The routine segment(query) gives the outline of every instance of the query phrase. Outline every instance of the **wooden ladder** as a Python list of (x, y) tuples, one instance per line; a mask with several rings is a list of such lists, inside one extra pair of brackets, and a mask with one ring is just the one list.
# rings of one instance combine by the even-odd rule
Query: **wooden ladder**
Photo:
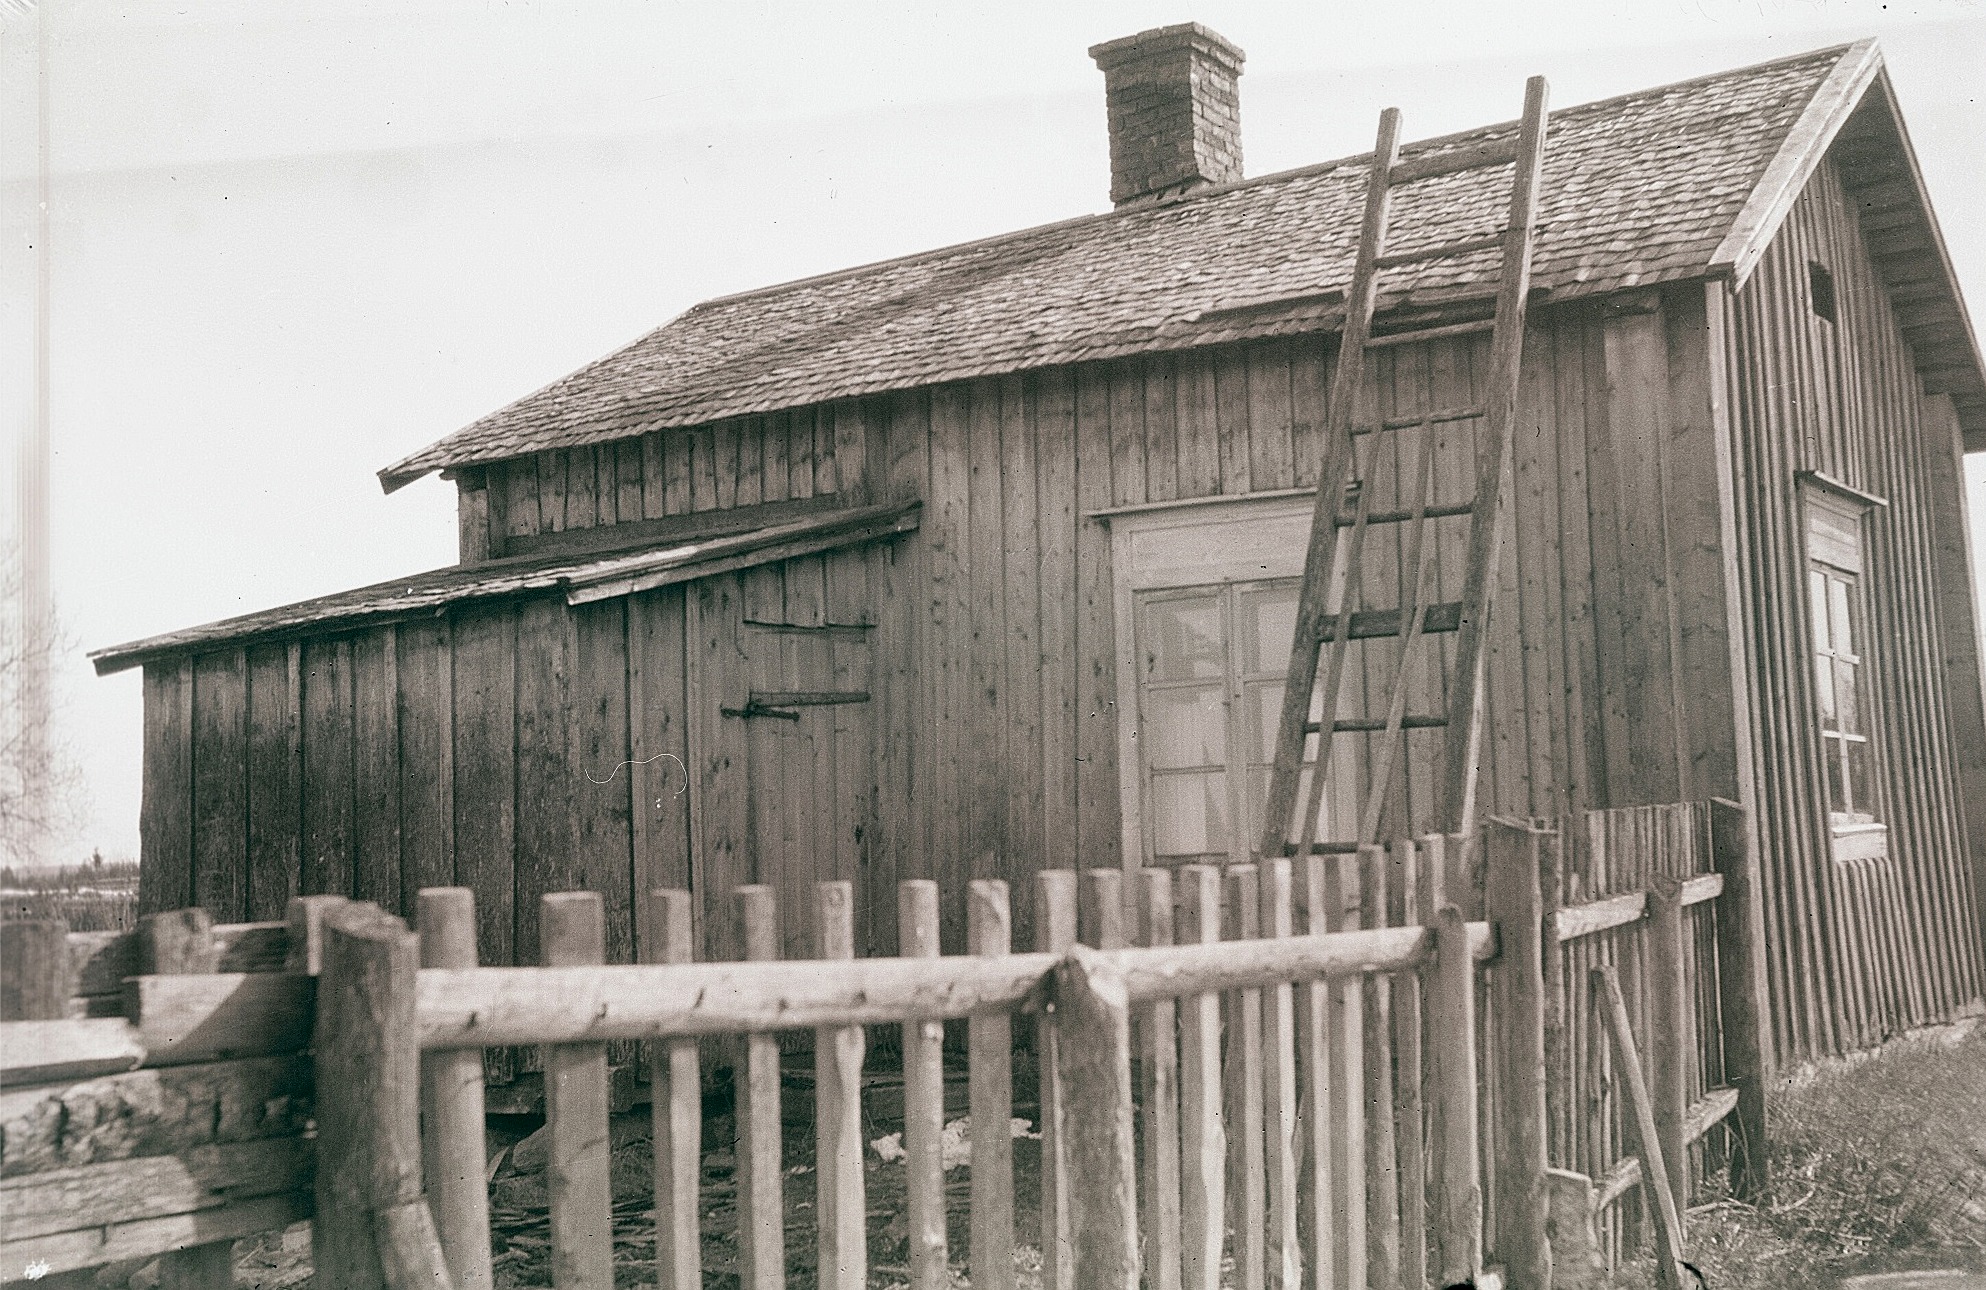
[[(1324, 455), (1301, 587), (1263, 825), (1262, 856), (1350, 850), (1378, 839), (1405, 730), (1445, 727), (1438, 828), (1445, 832), (1464, 832), (1473, 820), (1485, 629), (1496, 570), (1499, 493), (1515, 419), (1548, 99), (1544, 77), (1529, 79), (1517, 137), (1400, 162), (1398, 109), (1381, 113), (1339, 354), (1327, 406)], [(1492, 334), (1491, 367), (1482, 404), (1362, 421), (1358, 415), (1370, 350), (1486, 331)], [(1501, 262), (1492, 318), (1373, 335), (1372, 327), (1379, 274), (1386, 269), (1500, 248)], [(1514, 165), (1507, 220), (1500, 232), (1398, 253), (1386, 249), (1392, 193), (1403, 185), (1497, 165)], [(1335, 733), (1364, 732), (1379, 736), (1356, 838), (1321, 841), (1315, 836)], [(1337, 720), (1337, 702), (1351, 639), (1396, 639), (1396, 663), (1384, 719)], [(1475, 492), (1470, 503), (1432, 505), (1436, 426), (1483, 417), (1488, 440), (1477, 449)], [(1402, 566), (1407, 578), (1405, 604), (1369, 609), (1362, 604), (1362, 551), (1370, 525), (1405, 524)], [(1430, 520), (1467, 513), (1471, 517), (1461, 600), (1436, 606), (1428, 603), (1432, 547), (1426, 536)], [(1436, 632), (1456, 632), (1446, 713), (1413, 714), (1405, 710), (1414, 652)], [(1375, 513), (1367, 479), (1385, 433), (1418, 429), (1417, 459), (1400, 474), (1402, 505)], [(1294, 814), (1308, 737), (1320, 742), (1300, 822)]]

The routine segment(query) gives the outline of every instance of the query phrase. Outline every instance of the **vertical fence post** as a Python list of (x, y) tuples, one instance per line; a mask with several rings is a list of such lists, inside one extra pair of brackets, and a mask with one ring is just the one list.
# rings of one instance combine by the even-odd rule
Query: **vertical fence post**
[(1684, 1235), (1681, 1223), (1688, 1204), (1690, 1175), (1685, 1132), (1687, 1105), (1686, 1064), (1696, 1056), (1686, 1028), (1685, 956), (1689, 951), (1681, 903), (1681, 879), (1668, 872), (1650, 875), (1648, 896), (1647, 1013), (1650, 1086), (1656, 1130), (1667, 1166), (1678, 1223), (1678, 1239)]
[[(701, 1290), (701, 1084), (699, 1046), (694, 1037), (657, 1041), (649, 1050), (656, 1215), (658, 1285), (664, 1290)], [(695, 956), (691, 893), (678, 889), (658, 889), (647, 894), (651, 913), (646, 925), (660, 933), (643, 947), (644, 957), (664, 964), (689, 963)]]
[(321, 967), (323, 924), (327, 914), (350, 903), (346, 897), (331, 895), (292, 896), (287, 907), (287, 939), (285, 973), (317, 976)]
[(409, 1290), (416, 1285), (446, 1290), (453, 1284), (421, 1191), (419, 1133), (419, 1056), (415, 996), (420, 957), (417, 940), (402, 921), (369, 904), (347, 904), (326, 912), (322, 925), (322, 950), (314, 1029), (316, 1160), (312, 1249), (318, 1283), (346, 1290)]
[[(913, 1290), (944, 1290), (948, 1283), (948, 1249), (941, 1135), (943, 1126), (943, 1022), (914, 1018), (903, 1025), (903, 1046), (907, 1207), (910, 1284)], [(899, 937), (902, 958), (934, 958), (940, 955), (938, 889), (935, 881), (907, 880), (899, 885)]]
[[(1005, 1010), (977, 1012), (968, 1019), (969, 1089), (971, 1134), (970, 1283), (977, 1290), (1011, 1290), (1014, 1280), (1013, 1258), (1012, 1067), (1011, 1017)], [(1008, 885), (1002, 880), (972, 880), (968, 894), (968, 950), (975, 956), (1005, 956), (1011, 951), (1011, 918)]]
[[(815, 1035), (816, 1153), (816, 1196), (819, 1285), (826, 1290), (863, 1290), (867, 1283), (865, 1197), (860, 1093), (866, 1034), (861, 1026), (824, 1028)], [(846, 880), (816, 883), (817, 953), (822, 960), (842, 961), (854, 958), (853, 885)]]
[[(219, 952), (213, 936), (211, 915), (203, 908), (193, 907), (145, 915), (137, 925), (137, 968), (141, 975), (211, 974), (218, 970)], [(190, 1248), (162, 1257), (159, 1267), (160, 1290), (195, 1290), (200, 1287), (227, 1284), (232, 1275), (232, 1242), (220, 1241)]]
[(1058, 1028), (1057, 1062), (1065, 1113), (1061, 1115), (1065, 1164), (1068, 1171), (1073, 1284), (1085, 1290), (1138, 1290), (1140, 1273), (1136, 1213), (1134, 1140), (1128, 997), (1121, 975), (1100, 955), (1080, 945), (1072, 947), (1053, 973), (1053, 1000)]
[[(546, 1045), (542, 1057), (549, 1156), (547, 1175), (550, 1206), (551, 1262), (556, 1290), (613, 1290), (607, 1057), (604, 1043)], [(543, 895), (540, 904), (541, 956), (545, 967), (593, 966), (604, 962), (604, 919), (602, 897), (596, 892), (571, 891)]]
[[(1410, 1290), (1420, 1290), (1425, 1283), (1428, 1263), (1426, 1143), (1423, 1085), (1423, 1013), (1421, 972), (1409, 971), (1396, 976), (1393, 996), (1396, 1085), (1395, 1133), (1400, 1174), (1399, 1198), (1402, 1282)], [(1391, 846), (1392, 882), (1389, 889), (1389, 920), (1396, 926), (1430, 923), (1422, 903), (1423, 874), (1415, 841), (1401, 838)]]
[[(1361, 975), (1349, 974), (1325, 984), (1329, 998), (1332, 1164), (1337, 1190), (1333, 1237), (1333, 1263), (1340, 1284), (1361, 1289), (1368, 1284), (1369, 1229), (1365, 1178), (1367, 1123), (1365, 1094), (1364, 981)], [(1347, 932), (1361, 930), (1360, 874), (1356, 856), (1315, 857), (1313, 861), (1326, 869), (1323, 884), (1326, 915), (1332, 931)]]
[[(1296, 1037), (1300, 1055), (1300, 1143), (1299, 1204), (1303, 1216), (1299, 1236), (1312, 1284), (1323, 1290), (1341, 1290), (1333, 1240), (1339, 1182), (1335, 1171), (1331, 1108), (1335, 1084), (1331, 1053), (1331, 994), (1337, 985), (1327, 979), (1310, 979), (1299, 985), (1296, 994)], [(1307, 934), (1319, 935), (1331, 932), (1325, 856), (1313, 854), (1303, 858), (1300, 877)]]
[[(1229, 1103), (1231, 1170), (1229, 1188), (1238, 1201), (1235, 1228), (1236, 1283), (1245, 1290), (1259, 1290), (1266, 1282), (1268, 1220), (1263, 1095), (1262, 990), (1248, 987), (1228, 994), (1228, 1058), (1226, 1074)], [(1260, 936), (1260, 873), (1254, 864), (1237, 864), (1225, 870), (1232, 940), (1252, 940)]]
[(1542, 911), (1536, 833), (1528, 826), (1494, 818), (1484, 824), (1480, 839), (1486, 850), (1486, 905), (1499, 939), (1499, 951), (1494, 967), (1495, 1047), (1500, 1105), (1496, 1130), (1496, 1248), (1506, 1270), (1506, 1283), (1515, 1286), (1550, 1286), (1551, 1258), (1546, 1232), (1549, 1199), (1546, 1180)]
[(1756, 880), (1756, 861), (1748, 843), (1749, 826), (1745, 810), (1735, 803), (1713, 799), (1710, 810), (1713, 863), (1725, 882), (1715, 913), (1718, 958), (1720, 1023), (1726, 1081), (1738, 1091), (1738, 1102), (1730, 1124), (1732, 1188), (1740, 1199), (1755, 1200), (1763, 1194), (1767, 1181), (1765, 1086), (1772, 1066), (1766, 1027), (1770, 1013), (1764, 962), (1762, 897)]
[[(1176, 1031), (1177, 1001), (1164, 997), (1147, 1004), (1140, 1019), (1141, 1104), (1145, 1145), (1142, 1231), (1144, 1236), (1144, 1261), (1151, 1290), (1180, 1290), (1181, 1203), (1179, 1099), (1179, 1051)], [(1170, 946), (1175, 942), (1172, 871), (1153, 865), (1138, 873), (1141, 942), (1148, 947)]]
[[(1393, 1062), (1391, 977), (1383, 973), (1371, 973), (1364, 980), (1364, 1087), (1368, 1111), (1365, 1134), (1368, 1280), (1375, 1290), (1395, 1290), (1401, 1283), (1402, 1250)], [(1388, 926), (1387, 859), (1385, 848), (1368, 843), (1359, 849), (1361, 923), (1367, 931)]]
[[(1302, 1284), (1298, 1195), (1299, 1147), (1296, 1124), (1299, 1103), (1296, 1068), (1294, 987), (1283, 981), (1263, 990), (1266, 1173), (1268, 1180), (1269, 1214), (1266, 1267), (1268, 1286), (1295, 1288)], [(1294, 934), (1292, 868), (1288, 858), (1274, 857), (1261, 862), (1260, 920), (1263, 934), (1270, 938), (1288, 938)]]
[[(1225, 1131), (1222, 1106), (1220, 998), (1214, 993), (1202, 993), (1179, 1000), (1181, 1179), (1181, 1284), (1185, 1290), (1219, 1290), (1225, 1225)], [(1210, 865), (1189, 865), (1181, 870), (1181, 903), (1178, 938), (1184, 944), (1216, 943), (1221, 939), (1219, 871)]]
[(1427, 978), (1427, 999), (1433, 1046), (1437, 1103), (1440, 1109), (1438, 1252), (1439, 1286), (1474, 1284), (1482, 1266), (1482, 1195), (1479, 1171), (1474, 960), (1469, 947), (1468, 929), (1458, 908), (1445, 904), (1435, 915), (1436, 954)]
[(67, 949), (67, 924), (60, 920), (27, 920), (0, 923), (0, 1021), (63, 1020), (72, 988)]
[[(734, 1072), (736, 1143), (737, 1246), (741, 1290), (777, 1290), (785, 1284), (782, 1132), (780, 1107), (781, 1075), (778, 1035), (750, 1032), (740, 1038), (740, 1059)], [(774, 888), (764, 885), (747, 885), (736, 888), (743, 928), (746, 961), (766, 961), (780, 958), (780, 929)]]
[[(1068, 1290), (1074, 1284), (1068, 1220), (1069, 1192), (1060, 1111), (1064, 1101), (1060, 1092), (1058, 1025), (1052, 1012), (1037, 1017), (1037, 1039), (1039, 1066), (1038, 1111), (1041, 1123), (1041, 1175), (1040, 1190), (1042, 1278), (1043, 1290)], [(1035, 903), (1038, 951), (1062, 954), (1077, 942), (1077, 874), (1068, 870), (1045, 870), (1037, 872)]]
[[(427, 1190), (442, 1251), (459, 1290), (486, 1290), (493, 1285), (487, 1189), (483, 1061), (478, 1047), (431, 1052), (422, 1056), (423, 1138)], [(423, 889), (417, 897), (422, 968), (473, 969), (478, 965), (473, 891), (459, 888)]]

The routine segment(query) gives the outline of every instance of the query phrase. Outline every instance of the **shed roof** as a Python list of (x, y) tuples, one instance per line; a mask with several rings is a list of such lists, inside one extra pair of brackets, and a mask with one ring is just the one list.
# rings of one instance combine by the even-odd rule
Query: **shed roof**
[[(604, 358), (467, 426), (379, 472), (388, 492), (428, 472), (829, 400), (1107, 357), (1336, 328), (1354, 248), (1370, 153), (1208, 189), (1159, 205), (1127, 208), (705, 302)], [(1720, 273), (1743, 278), (1851, 113), (1881, 78), (1881, 56), (1868, 40), (1560, 110), (1550, 120), (1533, 283), (1553, 301)], [(1499, 227), (1508, 191), (1507, 167), (1459, 173), (1403, 189), (1395, 201), (1398, 250), (1473, 237)], [(1392, 304), (1435, 302), (1486, 290), (1496, 277), (1495, 251), (1389, 271), (1381, 289)], [(1986, 381), (1946, 259), (1944, 344), (1956, 319), (1962, 360), (1947, 364), (1967, 429), (1986, 436)], [(1407, 145), (1406, 158), (1436, 156), (1515, 134), (1515, 121)], [(1886, 136), (1904, 153), (1910, 196), (1938, 241), (1894, 110)]]
[[(168, 656), (363, 627), (439, 614), (462, 602), (538, 593), (562, 595), (571, 605), (607, 599), (891, 536), (917, 528), (921, 503), (913, 501), (825, 511), (788, 522), (706, 538), (678, 538), (588, 557), (538, 555), (444, 568), (93, 651), (88, 655), (99, 675), (107, 675)], [(709, 517), (714, 524), (724, 522), (720, 512)]]

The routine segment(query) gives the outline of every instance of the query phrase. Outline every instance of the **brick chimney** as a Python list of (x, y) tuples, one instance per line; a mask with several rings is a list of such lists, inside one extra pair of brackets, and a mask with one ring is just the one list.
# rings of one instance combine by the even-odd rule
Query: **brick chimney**
[(1184, 23), (1151, 30), (1093, 46), (1088, 52), (1105, 75), (1111, 163), (1111, 197), (1117, 208), (1179, 196), (1203, 187), (1243, 178), (1237, 82), (1244, 59), (1243, 51), (1199, 23)]

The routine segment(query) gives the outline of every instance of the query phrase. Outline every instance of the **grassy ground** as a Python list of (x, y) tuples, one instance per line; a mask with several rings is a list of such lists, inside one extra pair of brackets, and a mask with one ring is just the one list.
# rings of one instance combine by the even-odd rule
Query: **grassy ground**
[[(1780, 1290), (1831, 1285), (1842, 1275), (1865, 1271), (1943, 1266), (1986, 1268), (1986, 1025), (1963, 1035), (1901, 1042), (1865, 1059), (1797, 1077), (1775, 1090), (1769, 1101), (1771, 1188), (1755, 1205), (1715, 1198), (1689, 1214), (1687, 1252), (1712, 1290)], [(1624, 1289), (1654, 1284), (1647, 1264), (1624, 1266), (1613, 1282)]]

